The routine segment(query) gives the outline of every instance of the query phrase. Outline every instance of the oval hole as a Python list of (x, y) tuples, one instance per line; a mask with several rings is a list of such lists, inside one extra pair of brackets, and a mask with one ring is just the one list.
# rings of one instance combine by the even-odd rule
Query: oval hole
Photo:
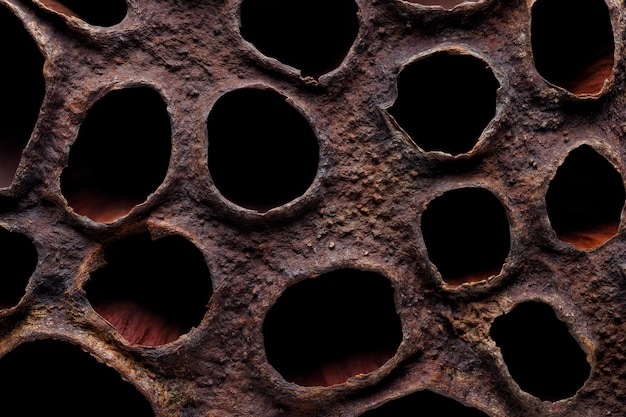
[(291, 201), (304, 194), (313, 181), (317, 173), (319, 150), (317, 139), (311, 127), (301, 114), (288, 103), (283, 96), (271, 90), (259, 89), (242, 89), (228, 93), (220, 98), (212, 109), (207, 121), (209, 147), (208, 158), (208, 165), (214, 184), (225, 198), (241, 206), (263, 212)]
[(127, 11), (127, 4), (125, 0), (91, 0), (87, 1), (83, 0), (38, 0), (46, 7), (59, 13), (69, 17), (76, 17), (86, 22), (91, 25), (103, 27), (108, 27), (113, 26), (121, 22), (126, 17)]
[(68, 203), (75, 212), (99, 222), (108, 222), (124, 216), (136, 205), (145, 201), (149, 195), (157, 189), (163, 180), (168, 169), (171, 149), (171, 131), (169, 115), (165, 104), (159, 94), (150, 88), (139, 87), (112, 91), (93, 105), (82, 124), (77, 138), (70, 151), (68, 163), (61, 176), (61, 189)]
[(360, 417), (412, 417), (416, 416), (425, 417), (442, 417), (446, 416), (463, 417), (489, 417), (484, 412), (466, 406), (452, 399), (426, 390), (422, 390), (388, 402), (374, 409), (361, 414)]
[(394, 306), (394, 291), (389, 280), (379, 274), (349, 269), (328, 272), (316, 278), (307, 279), (287, 288), (267, 314), (263, 326), (266, 353), (269, 363), (288, 381), (305, 386), (328, 386), (343, 383), (353, 376), (374, 371), (394, 356), (402, 340), (401, 323)]
[(92, 273), (85, 286), (85, 292), (93, 308), (115, 328), (132, 345), (156, 346), (171, 342), (186, 333), (199, 324), (205, 315), (212, 292), (211, 277), (202, 253), (190, 242), (179, 236), (169, 236), (153, 240), (147, 232), (140, 235), (110, 244), (105, 250), (106, 266)]
[(617, 234), (620, 222), (621, 214), (625, 200), (625, 191), (622, 176), (608, 161), (589, 146), (583, 145), (570, 153), (563, 163), (557, 170), (556, 175), (550, 183), (545, 199), (549, 220), (558, 238), (562, 241), (570, 243), (579, 249), (590, 249), (600, 246)]
[(499, 84), (492, 71), (484, 61), (469, 55), (458, 55), (442, 52), (419, 59), (403, 68), (398, 77), (397, 86), (397, 98), (388, 111), (398, 124), (423, 151), (437, 151), (455, 155), (468, 152), (474, 148), (483, 131), (496, 114), (496, 97)]
[(429, 259), (437, 268), (445, 282), (452, 285), (459, 285), (463, 283), (480, 281), (499, 274), (510, 250), (510, 232), (508, 220), (504, 208), (499, 200), (489, 190), (478, 188), (465, 188), (449, 191), (430, 202), (422, 215), (421, 228)]
[(338, 67), (343, 61), (357, 36), (359, 27), (358, 8), (354, 0), (318, 0), (314, 2), (285, 0), (244, 0), (241, 5), (241, 35), (265, 55), (271, 57), (300, 70), (302, 75), (316, 78)]
[(21, 158), (22, 153), (34, 129), (45, 94), (45, 83), (43, 73), (44, 58), (35, 42), (27, 31), (22, 23), (9, 9), (0, 5), (0, 53), (4, 64), (0, 66), (0, 96), (4, 102), (2, 109), (2, 122), (0, 126), (0, 187), (7, 187), (11, 185)]
[(0, 373), (4, 382), (2, 392), (3, 405), (9, 415), (32, 416), (58, 415), (68, 417), (81, 417), (85, 415), (103, 417), (130, 415), (137, 417), (150, 417), (154, 416), (150, 403), (134, 386), (123, 380), (115, 370), (101, 363), (77, 346), (66, 342), (46, 340), (22, 344), (0, 359)]
[(542, 302), (530, 301), (518, 305), (508, 313), (495, 319), (490, 331), (491, 337), (500, 348), (505, 363), (511, 376), (522, 390), (545, 401), (555, 401), (571, 397), (581, 388), (590, 375), (590, 366), (585, 353), (569, 332), (565, 323), (558, 319), (552, 307)]
[(0, 259), (3, 266), (2, 275), (0, 278), (0, 309), (13, 307), (18, 304), (24, 294), (28, 282), (38, 263), (38, 255), (35, 247), (32, 241), (22, 234), (15, 232), (10, 232), (4, 228), (0, 228)]
[(611, 79), (614, 63), (614, 39), (608, 7), (603, 0), (537, 0), (532, 7), (531, 41), (535, 65), (539, 74), (549, 82), (578, 95), (601, 93), (605, 80)]

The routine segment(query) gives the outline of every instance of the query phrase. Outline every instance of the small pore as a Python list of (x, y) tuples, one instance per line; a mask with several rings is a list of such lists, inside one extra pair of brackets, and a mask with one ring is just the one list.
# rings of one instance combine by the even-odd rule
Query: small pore
[(127, 13), (127, 4), (125, 0), (38, 0), (46, 7), (68, 17), (75, 17), (85, 21), (91, 25), (103, 27), (108, 27), (113, 26), (123, 21)]
[(165, 344), (175, 340), (199, 324), (205, 315), (212, 292), (211, 277), (202, 253), (190, 242), (179, 236), (167, 236), (154, 240), (146, 233), (125, 240), (113, 243), (105, 249), (106, 266), (92, 273), (85, 286), (87, 297), (94, 309), (104, 318), (132, 345), (156, 346)]
[(317, 174), (319, 158), (319, 149), (317, 138), (307, 120), (278, 93), (272, 90), (251, 88), (232, 91), (221, 97), (214, 106), (207, 120), (208, 142), (208, 167), (215, 186), (224, 197), (239, 206), (263, 212), (292, 201), (304, 194), (311, 185)]
[(563, 88), (576, 95), (584, 96), (601, 93), (605, 82), (612, 77), (614, 62), (614, 39), (609, 10), (604, 0), (537, 0), (534, 4), (532, 10), (531, 38), (532, 48), (536, 69), (548, 82)]
[(268, 312), (263, 325), (266, 355), (269, 362), (286, 380), (304, 386), (329, 386), (342, 383), (354, 376), (371, 372), (379, 368), (394, 356), (402, 340), (402, 329), (400, 319), (395, 309), (393, 287), (388, 279), (376, 273), (345, 269), (327, 273), (315, 278), (310, 278), (293, 285), (286, 290)]
[(358, 8), (354, 0), (318, 0), (314, 2), (285, 0), (244, 0), (241, 5), (241, 35), (265, 55), (271, 57), (300, 70), (302, 76), (310, 76), (316, 78), (339, 67), (343, 61), (356, 38), (359, 29)]
[(491, 328), (490, 335), (500, 349), (510, 375), (522, 390), (545, 401), (556, 401), (571, 397), (581, 388), (590, 375), (590, 367), (584, 351), (570, 333), (565, 323), (559, 320), (551, 306), (542, 302), (528, 301), (518, 305), (508, 313), (497, 318)]
[(171, 148), (171, 130), (169, 114), (162, 98), (155, 90), (145, 87), (135, 87), (110, 92), (93, 105), (81, 125), (78, 136), (70, 150), (68, 164), (61, 176), (61, 190), (71, 208), (77, 213), (98, 222), (109, 222), (124, 216), (136, 205), (144, 202), (160, 185), (168, 171)]
[(388, 402), (374, 409), (361, 414), (360, 417), (412, 417), (416, 416), (423, 417), (488, 417), (488, 415), (477, 409), (466, 406), (457, 401), (442, 395), (426, 390), (422, 390)]
[(2, 122), (0, 126), (0, 188), (9, 187), (12, 183), (24, 149), (30, 138), (36, 123), (45, 93), (45, 83), (43, 73), (44, 58), (34, 40), (26, 30), (21, 21), (8, 9), (4, 6), (0, 6), (0, 54), (4, 63), (0, 67), (0, 99), (3, 100), (2, 107)]
[(489, 190), (478, 188), (466, 188), (449, 191), (431, 201), (422, 216), (421, 228), (429, 259), (436, 267), (446, 284), (456, 286), (469, 282), (482, 281), (499, 274), (510, 251), (510, 230), (507, 216), (501, 203)]
[(113, 369), (103, 364), (77, 346), (69, 343), (53, 340), (44, 340), (22, 344), (0, 358), (0, 374), (5, 382), (2, 389), (2, 397), (3, 415), (14, 416), (47, 416), (82, 417), (86, 415), (97, 417), (124, 416), (151, 417), (155, 415), (149, 402), (133, 385), (127, 382)]
[(35, 247), (32, 241), (24, 235), (17, 232), (12, 232), (0, 227), (0, 261), (3, 266), (0, 278), (0, 309), (11, 308), (18, 304), (21, 299), (24, 295), (27, 284), (38, 263), (38, 255)]
[(579, 249), (591, 249), (601, 246), (617, 234), (626, 196), (622, 177), (612, 164), (587, 144), (573, 150), (558, 169), (554, 178), (550, 183), (546, 196), (546, 204), (548, 216), (553, 229), (560, 240), (572, 244)]
[(400, 128), (404, 130), (417, 146), (426, 152), (435, 151), (456, 155), (471, 151), (496, 113), (496, 99), (499, 83), (488, 65), (479, 58), (468, 55), (439, 52), (410, 63), (400, 72), (397, 83), (397, 98), (388, 111)]

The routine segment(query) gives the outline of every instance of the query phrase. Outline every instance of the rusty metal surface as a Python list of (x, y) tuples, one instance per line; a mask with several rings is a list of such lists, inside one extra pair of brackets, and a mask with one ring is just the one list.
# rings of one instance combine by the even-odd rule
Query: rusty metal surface
[[(625, 329), (626, 297), (623, 225), (613, 238), (593, 249), (583, 250), (557, 238), (548, 218), (545, 197), (555, 172), (571, 151), (586, 143), (606, 159), (623, 177), (624, 166), (624, 5), (619, 0), (607, 0), (615, 42), (614, 74), (599, 93), (577, 96), (544, 80), (534, 67), (530, 36), (531, 0), (469, 2), (450, 10), (398, 1), (358, 1), (358, 35), (341, 65), (317, 78), (299, 76), (298, 70), (263, 55), (239, 34), (239, 0), (128, 0), (128, 14), (121, 23), (106, 28), (90, 25), (49, 1), (1, 0), (22, 21), (45, 57), (46, 94), (36, 126), (11, 186), (1, 190), (0, 225), (33, 239), (40, 261), (18, 305), (0, 311), (0, 354), (4, 355), (22, 343), (42, 339), (59, 339), (77, 344), (120, 373), (150, 401), (156, 416), (358, 416), (388, 401), (423, 389), (436, 392), (494, 417), (539, 416), (625, 416), (626, 393)], [(302, 386), (286, 381), (266, 360), (262, 328), (266, 313), (289, 285), (342, 267), (378, 272), (391, 281), (404, 336), (396, 354), (381, 367), (332, 386)], [(62, 194), (60, 179), (83, 119), (91, 106), (112, 89), (146, 85), (159, 92), (167, 106), (172, 126), (170, 165), (161, 185), (142, 203), (117, 220), (101, 223), (75, 213)], [(245, 209), (221, 197), (208, 171), (206, 121), (214, 105), (225, 93), (246, 87), (266, 87), (285, 96), (310, 124), (319, 143), (319, 163), (316, 177), (302, 196), (265, 212)], [(147, 231), (154, 236), (182, 235), (203, 253), (210, 272), (213, 290), (207, 313), (198, 325), (174, 341), (156, 346), (131, 345), (94, 310), (82, 289), (90, 274), (102, 264), (103, 250), (110, 243)], [(492, 70), (498, 82), (495, 115), (471, 151), (457, 156), (421, 150), (397, 125), (387, 111), (397, 97), (397, 77), (407, 65), (439, 51), (477, 56)], [(429, 259), (420, 228), (421, 216), (432, 200), (450, 190), (476, 187), (488, 189), (502, 204), (510, 226), (510, 251), (500, 273), (458, 286), (447, 284)], [(518, 303), (536, 299), (551, 305), (586, 354), (592, 372), (575, 396), (556, 401), (544, 401), (521, 390), (509, 374), (497, 344), (490, 337), (490, 325)]]

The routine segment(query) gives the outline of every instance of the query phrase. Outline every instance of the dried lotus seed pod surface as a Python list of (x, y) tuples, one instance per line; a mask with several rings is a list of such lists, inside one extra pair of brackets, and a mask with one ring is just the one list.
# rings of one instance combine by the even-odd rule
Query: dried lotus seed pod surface
[(351, 417), (435, 415), (506, 417), (625, 416), (626, 373), (626, 239), (623, 232), (626, 123), (626, 69), (623, 58), (626, 13), (622, 0), (333, 0), (315, 2), (276, 0), (0, 0), (1, 105), (0, 142), (0, 366), (2, 415), (42, 414), (177, 417)]

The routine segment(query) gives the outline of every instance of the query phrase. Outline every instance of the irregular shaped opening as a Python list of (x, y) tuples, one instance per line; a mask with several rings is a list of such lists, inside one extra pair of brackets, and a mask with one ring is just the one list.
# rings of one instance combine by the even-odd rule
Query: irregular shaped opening
[(283, 0), (244, 0), (241, 5), (241, 35), (265, 55), (271, 57), (300, 70), (302, 75), (316, 78), (338, 67), (343, 61), (357, 36), (359, 27), (358, 8), (354, 0), (318, 0), (314, 2)]
[(29, 280), (37, 265), (38, 259), (38, 255), (35, 247), (32, 241), (22, 234), (15, 232), (10, 232), (4, 228), (0, 228), (0, 263), (3, 265), (0, 280), (0, 309), (13, 307), (18, 304), (25, 293), (25, 290)]
[(225, 198), (241, 206), (263, 212), (291, 201), (304, 194), (316, 176), (319, 158), (319, 149), (317, 139), (311, 127), (301, 114), (286, 101), (285, 97), (271, 90), (259, 89), (241, 89), (229, 93), (220, 98), (212, 109), (207, 121), (209, 146), (208, 165), (214, 184)]
[(484, 61), (469, 55), (462, 55), (440, 52), (418, 60), (406, 66), (399, 74), (397, 84), (397, 98), (388, 111), (398, 124), (420, 148), (426, 151), (438, 151), (454, 155), (470, 152), (477, 143), (483, 131), (496, 114), (496, 97), (499, 84), (492, 71)]
[(518, 305), (508, 313), (497, 318), (491, 328), (490, 335), (499, 347), (510, 374), (522, 390), (545, 401), (555, 401), (571, 397), (583, 386), (590, 374), (590, 367), (584, 351), (570, 333), (565, 323), (558, 319), (553, 309), (546, 303), (530, 301)]
[(440, 6), (446, 9), (451, 9), (458, 5), (462, 3), (475, 3), (481, 0), (404, 0), (411, 3), (415, 3), (428, 6)]
[(113, 26), (121, 22), (126, 17), (127, 11), (127, 5), (126, 0), (40, 0), (41, 3), (50, 9), (69, 17), (76, 17), (94, 26), (108, 27)]
[(604, 0), (539, 0), (534, 3), (532, 10), (531, 39), (534, 60), (537, 71), (549, 82), (578, 95), (597, 94), (602, 90), (605, 80), (611, 79), (614, 62), (614, 40), (609, 11)]
[(105, 250), (106, 266), (92, 273), (85, 286), (87, 297), (94, 309), (114, 327), (131, 344), (155, 346), (171, 342), (200, 324), (205, 314), (212, 294), (211, 276), (202, 254), (190, 241), (175, 235), (152, 240), (148, 232), (140, 235), (110, 244)]
[(419, 415), (421, 417), (438, 417), (443, 416), (466, 417), (489, 417), (484, 412), (466, 406), (453, 399), (425, 390), (416, 392), (406, 396), (388, 402), (379, 407), (361, 414), (360, 417), (411, 417)]
[(27, 31), (21, 21), (9, 10), (5, 6), (0, 6), (0, 54), (5, 64), (0, 66), (0, 96), (3, 100), (2, 111), (2, 122), (0, 126), (0, 187), (7, 187), (11, 185), (21, 158), (22, 152), (26, 145), (36, 124), (45, 93), (45, 83), (43, 73), (44, 58), (36, 43)]
[(137, 87), (113, 91), (109, 93), (93, 105), (81, 125), (79, 134), (70, 151), (68, 163), (61, 176), (61, 189), (68, 203), (75, 212), (99, 222), (112, 221), (127, 214), (134, 206), (143, 202), (159, 187), (168, 170), (171, 148), (171, 129), (169, 115), (165, 104), (160, 95), (152, 88)]
[(621, 214), (625, 200), (625, 191), (622, 176), (606, 159), (589, 146), (584, 145), (571, 152), (559, 168), (549, 186), (546, 196), (546, 204), (549, 220), (558, 238), (562, 241), (570, 243), (579, 249), (590, 249), (600, 246), (617, 234), (620, 222)]
[(421, 228), (429, 259), (437, 268), (445, 282), (452, 285), (459, 285), (463, 283), (480, 281), (499, 274), (510, 250), (510, 233), (508, 220), (504, 208), (499, 200), (489, 190), (478, 188), (465, 188), (450, 191), (431, 201), (422, 215)]
[(270, 309), (264, 321), (263, 330), (266, 354), (269, 362), (286, 380), (304, 386), (329, 386), (346, 382), (350, 377), (376, 370), (394, 356), (402, 340), (402, 326), (394, 304), (394, 291), (388, 279), (376, 273), (347, 269), (327, 273), (315, 278), (311, 278), (290, 286)]
[(2, 415), (13, 416), (34, 416), (57, 415), (68, 417), (81, 417), (87, 415), (97, 417), (105, 417), (127, 415), (138, 417), (153, 417), (154, 413), (148, 400), (131, 384), (123, 380), (115, 370), (101, 363), (77, 346), (66, 342), (46, 340), (22, 344), (0, 359), (0, 374), (4, 380), (2, 396), (4, 410)]

